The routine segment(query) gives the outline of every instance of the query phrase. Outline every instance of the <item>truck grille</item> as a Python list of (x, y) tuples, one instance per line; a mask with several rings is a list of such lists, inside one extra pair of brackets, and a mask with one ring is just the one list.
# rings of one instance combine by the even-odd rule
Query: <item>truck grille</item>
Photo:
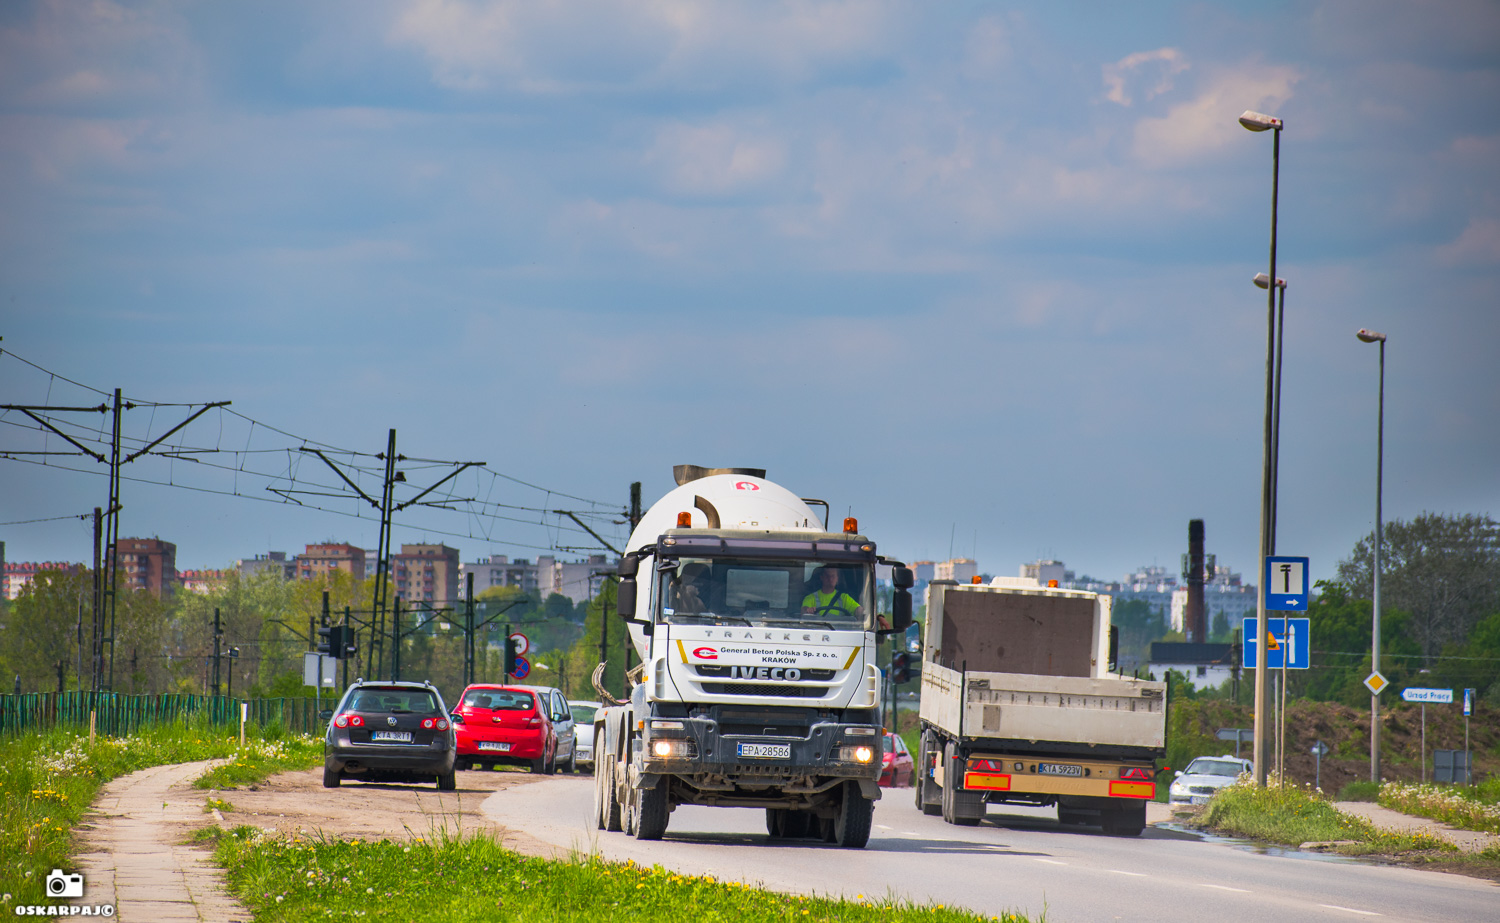
[(828, 686), (800, 686), (768, 685), (741, 683), (702, 683), (705, 693), (721, 695), (730, 695), (821, 698), (828, 694)]
[[(831, 669), (804, 669), (800, 671), (801, 679), (816, 682), (828, 682), (834, 678), (836, 671)], [(699, 676), (710, 677), (728, 677), (732, 675), (730, 666), (722, 665), (696, 665), (695, 670)]]

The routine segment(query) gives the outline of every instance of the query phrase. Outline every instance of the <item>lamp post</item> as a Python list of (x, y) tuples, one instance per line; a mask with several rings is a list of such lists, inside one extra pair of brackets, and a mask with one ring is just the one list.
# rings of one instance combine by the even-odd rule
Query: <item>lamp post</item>
[[(1380, 629), (1381, 607), (1380, 584), (1383, 536), (1381, 503), (1383, 476), (1383, 394), (1385, 334), (1360, 328), (1356, 335), (1362, 341), (1367, 343), (1378, 342), (1380, 351), (1377, 432), (1377, 484), (1374, 552), (1372, 576), (1373, 580), (1372, 657), (1372, 673), (1378, 673), (1380, 657)], [(1370, 765), (1372, 783), (1380, 784), (1379, 703), (1378, 693), (1371, 692), (1371, 742)]]
[[(1276, 554), (1279, 487), (1279, 429), (1282, 387), (1282, 363), (1284, 352), (1284, 311), (1287, 282), (1283, 277), (1276, 280), (1279, 297), (1276, 310), (1274, 391), (1271, 451), (1271, 493), (1269, 533), (1270, 554)], [(1269, 283), (1269, 275), (1257, 272), (1252, 282), (1259, 288), (1266, 289)]]
[[(1257, 606), (1258, 654), (1255, 673), (1253, 762), (1256, 784), (1264, 788), (1267, 775), (1265, 755), (1266, 669), (1266, 644), (1267, 626), (1265, 562), (1272, 552), (1272, 525), (1274, 518), (1273, 470), (1272, 466), (1275, 332), (1275, 287), (1268, 286), (1266, 388), (1266, 399), (1264, 419), (1262, 488), (1260, 527), (1260, 546)], [(1277, 226), (1277, 208), (1279, 173), (1279, 144), (1283, 123), (1279, 118), (1248, 110), (1238, 118), (1241, 125), (1252, 132), (1274, 130), (1271, 224), (1269, 280), (1276, 279)]]

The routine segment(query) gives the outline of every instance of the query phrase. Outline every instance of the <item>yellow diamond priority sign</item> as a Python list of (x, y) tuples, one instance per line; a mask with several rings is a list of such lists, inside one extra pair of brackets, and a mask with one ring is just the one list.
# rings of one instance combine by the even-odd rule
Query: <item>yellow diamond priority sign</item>
[(1378, 695), (1390, 682), (1378, 671), (1373, 671), (1370, 676), (1365, 679), (1364, 684), (1369, 688), (1372, 693)]

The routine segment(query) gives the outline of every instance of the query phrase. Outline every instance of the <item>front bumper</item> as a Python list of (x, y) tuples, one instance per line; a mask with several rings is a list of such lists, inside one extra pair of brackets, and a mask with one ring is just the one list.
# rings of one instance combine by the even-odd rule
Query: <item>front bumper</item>
[(446, 774), (454, 770), (455, 750), (447, 740), (439, 740), (427, 745), (377, 744), (357, 744), (338, 740), (325, 742), (325, 768), (333, 772), (356, 774), (364, 772), (408, 772)]
[[(782, 788), (822, 790), (846, 780), (878, 781), (882, 768), (879, 736), (847, 736), (846, 725), (836, 722), (818, 722), (808, 725), (806, 737), (767, 735), (722, 734), (718, 722), (710, 718), (669, 719), (683, 727), (659, 730), (652, 718), (642, 741), (642, 769), (646, 774), (679, 776), (699, 787)], [(654, 754), (653, 744), (659, 740), (687, 742), (686, 752), (663, 758)], [(847, 752), (860, 747), (869, 748), (871, 760), (859, 763)], [(767, 757), (747, 755), (757, 750), (779, 754)]]

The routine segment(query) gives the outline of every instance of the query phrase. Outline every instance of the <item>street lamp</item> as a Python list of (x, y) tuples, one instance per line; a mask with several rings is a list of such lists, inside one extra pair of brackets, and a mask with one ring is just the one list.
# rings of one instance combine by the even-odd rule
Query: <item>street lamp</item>
[[(1375, 536), (1373, 566), (1372, 675), (1379, 672), (1380, 650), (1380, 627), (1381, 607), (1380, 584), (1383, 534), (1381, 505), (1383, 474), (1383, 394), (1385, 334), (1361, 328), (1355, 335), (1365, 343), (1379, 342), (1380, 346), (1377, 437), (1377, 479)], [(1371, 783), (1380, 784), (1379, 723), (1379, 702), (1378, 693), (1371, 691), (1371, 750), (1370, 757)]]
[[(1265, 575), (1266, 559), (1272, 554), (1275, 512), (1273, 482), (1273, 423), (1276, 289), (1268, 284), (1266, 390), (1263, 442), (1263, 467), (1260, 532), (1260, 554), (1257, 566), (1260, 574), (1257, 580), (1257, 648), (1258, 654), (1255, 673), (1253, 762), (1257, 786), (1264, 787), (1266, 780), (1265, 742), (1267, 617)], [(1279, 145), (1283, 122), (1279, 118), (1248, 110), (1238, 118), (1241, 125), (1251, 131), (1274, 130), (1270, 249), (1270, 265), (1267, 280), (1278, 279), (1276, 272), (1277, 238), (1277, 210), (1279, 175)]]
[[(1270, 553), (1274, 555), (1276, 551), (1279, 487), (1279, 427), (1282, 386), (1281, 375), (1284, 350), (1284, 306), (1287, 281), (1283, 278), (1278, 278), (1276, 284), (1279, 294), (1277, 309), (1275, 341), (1275, 374), (1272, 440), (1271, 517), (1269, 528), (1270, 536)], [(1268, 287), (1270, 277), (1264, 273), (1257, 273), (1252, 281), (1259, 288), (1264, 289)]]

